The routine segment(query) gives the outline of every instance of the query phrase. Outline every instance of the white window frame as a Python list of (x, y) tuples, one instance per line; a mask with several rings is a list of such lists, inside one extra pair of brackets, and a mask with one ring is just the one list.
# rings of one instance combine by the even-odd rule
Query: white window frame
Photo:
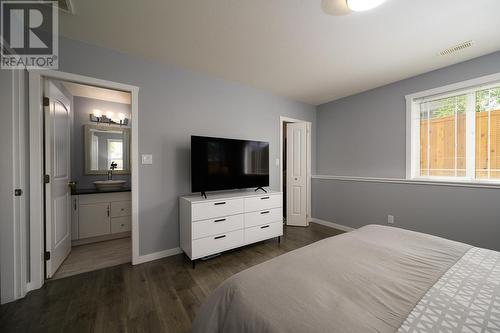
[[(468, 126), (466, 146), (467, 156), (474, 156), (474, 158), (467, 158), (467, 163), (466, 167), (467, 173), (465, 177), (425, 176), (420, 176), (420, 119), (419, 115), (420, 111), (420, 102), (424, 99), (444, 98), (460, 94), (471, 94), (467, 100), (469, 104), (467, 110), (471, 108), (475, 109), (475, 91), (489, 88), (500, 85), (500, 73), (489, 75), (448, 85), (427, 90), (411, 94), (405, 96), (406, 100), (406, 179), (418, 181), (435, 182), (475, 184), (500, 184), (500, 179), (491, 180), (485, 179), (474, 179), (475, 167), (475, 125), (471, 131)], [(467, 112), (467, 125), (475, 124), (475, 113)]]

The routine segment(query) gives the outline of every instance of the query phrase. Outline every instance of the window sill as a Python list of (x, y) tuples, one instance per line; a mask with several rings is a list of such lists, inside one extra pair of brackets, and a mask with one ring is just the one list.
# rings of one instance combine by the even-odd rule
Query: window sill
[(442, 177), (431, 178), (419, 177), (416, 177), (409, 179), (410, 181), (421, 182), (426, 182), (451, 185), (471, 187), (489, 187), (500, 188), (500, 180), (494, 180), (490, 181), (486, 180), (477, 181), (473, 181), (466, 179), (440, 178)]

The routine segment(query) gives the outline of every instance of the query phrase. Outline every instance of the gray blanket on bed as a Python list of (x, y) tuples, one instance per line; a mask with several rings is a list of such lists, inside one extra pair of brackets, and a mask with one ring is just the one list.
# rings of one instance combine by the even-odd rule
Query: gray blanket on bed
[(395, 332), (422, 297), (450, 267), (454, 265), (471, 247), (464, 244), (424, 234), (396, 228), (370, 225), (348, 233), (323, 240), (283, 255), (234, 275), (218, 287), (202, 306), (193, 324), (193, 332)]

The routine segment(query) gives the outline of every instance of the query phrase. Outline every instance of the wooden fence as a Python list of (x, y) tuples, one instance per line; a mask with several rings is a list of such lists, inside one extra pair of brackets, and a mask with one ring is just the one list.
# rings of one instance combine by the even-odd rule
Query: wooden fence
[[(421, 176), (465, 176), (466, 172), (466, 114), (460, 114), (458, 115), (431, 119), (429, 128), (427, 127), (429, 120), (421, 120), (420, 127), (420, 148), (421, 154), (420, 158)], [(488, 179), (489, 178), (500, 178), (500, 110), (490, 111), (489, 127), (488, 124), (488, 112), (476, 112), (476, 142), (475, 146), (476, 152), (476, 178)], [(488, 147), (490, 152), (490, 165), (488, 165)], [(490, 126), (490, 134), (488, 139), (488, 130)]]

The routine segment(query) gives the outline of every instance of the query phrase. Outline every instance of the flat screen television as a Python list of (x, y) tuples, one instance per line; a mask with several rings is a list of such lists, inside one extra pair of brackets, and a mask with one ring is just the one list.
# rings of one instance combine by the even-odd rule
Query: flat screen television
[(235, 189), (254, 188), (269, 186), (269, 143), (265, 142), (200, 136), (191, 136), (191, 170), (192, 192), (200, 192)]

